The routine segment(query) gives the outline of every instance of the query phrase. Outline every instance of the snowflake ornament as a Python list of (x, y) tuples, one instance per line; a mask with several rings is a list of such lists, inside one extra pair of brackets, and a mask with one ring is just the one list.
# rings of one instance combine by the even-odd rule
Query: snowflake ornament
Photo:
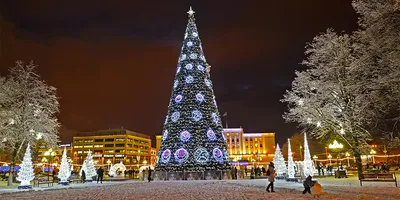
[(180, 140), (184, 142), (190, 141), (188, 140), (191, 138), (191, 134), (187, 131), (182, 131), (180, 134)]
[(206, 77), (205, 81), (205, 85), (210, 88), (211, 88), (211, 83)]
[(165, 141), (167, 139), (168, 135), (168, 130), (165, 130), (163, 134), (162, 140)]
[(197, 93), (196, 96), (196, 100), (200, 102), (201, 104), (204, 100), (204, 95), (200, 93)]
[(218, 162), (222, 162), (224, 158), (223, 153), (219, 148), (214, 148), (213, 151), (213, 155), (214, 159)]
[(185, 60), (187, 56), (185, 55), (187, 54), (182, 54), (181, 59), (181, 61)]
[(192, 53), (192, 55), (191, 53), (189, 57), (191, 58), (189, 59), (197, 59), (197, 57), (198, 57), (196, 53)]
[(170, 159), (171, 155), (171, 151), (169, 149), (165, 149), (167, 150), (164, 150), (161, 156), (161, 157), (160, 161), (165, 164), (166, 163), (168, 163)]
[(171, 120), (174, 122), (178, 121), (180, 117), (180, 113), (178, 112), (174, 112), (171, 117)]
[(177, 103), (180, 103), (182, 101), (183, 97), (183, 96), (179, 94), (179, 96), (178, 94), (175, 98), (175, 102)]
[(189, 47), (193, 46), (193, 42), (189, 41), (187, 43), (188, 48)]
[(205, 148), (201, 147), (199, 148), (197, 148), (194, 153), (194, 157), (196, 161), (196, 162), (204, 164), (204, 163), (208, 162), (209, 158), (209, 154), (208, 152)]
[(196, 110), (192, 112), (192, 118), (195, 120), (193, 121), (198, 121), (202, 119), (202, 113), (200, 111)]
[(195, 80), (194, 79), (193, 77), (189, 75), (189, 77), (188, 75), (185, 79), (186, 83), (190, 84), (191, 83)]
[(210, 141), (214, 141), (216, 139), (216, 135), (214, 131), (210, 128), (209, 130), (208, 128), (207, 135), (207, 136)]
[(199, 71), (203, 72), (205, 68), (201, 65), (198, 65), (197, 68)]
[(183, 148), (181, 148), (177, 150), (174, 155), (176, 161), (181, 164), (187, 160), (189, 156), (188, 152)]
[(192, 64), (188, 64), (184, 67), (188, 70), (192, 70), (193, 69), (193, 65)]
[(197, 32), (193, 32), (192, 35), (194, 37), (198, 37), (198, 33)]
[(174, 89), (177, 88), (178, 84), (179, 84), (178, 80), (175, 80), (174, 83), (173, 87)]

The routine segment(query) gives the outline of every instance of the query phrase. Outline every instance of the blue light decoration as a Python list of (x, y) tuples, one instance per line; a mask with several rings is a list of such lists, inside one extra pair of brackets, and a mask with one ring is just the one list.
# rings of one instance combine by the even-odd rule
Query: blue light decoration
[(207, 79), (205, 79), (205, 85), (210, 88), (211, 88), (211, 82)]
[(188, 75), (185, 79), (186, 83), (190, 84), (191, 83), (195, 80), (194, 79), (193, 77), (189, 75), (189, 77)]
[(188, 64), (184, 67), (188, 70), (192, 70), (193, 69), (193, 65), (189, 63), (190, 64)]
[(181, 164), (187, 160), (189, 156), (188, 152), (183, 148), (181, 148), (177, 150), (174, 155), (175, 157), (175, 161)]
[(198, 65), (197, 68), (199, 71), (203, 72), (205, 70), (203, 66), (202, 65)]
[(200, 92), (196, 94), (196, 100), (200, 102), (201, 104), (204, 100), (204, 96), (205, 95), (201, 94), (201, 92)]
[(208, 162), (209, 158), (209, 153), (205, 148), (201, 147), (199, 148), (197, 148), (194, 153), (194, 157), (196, 161), (196, 162), (201, 163), (203, 164)]
[(163, 141), (167, 139), (168, 135), (168, 130), (165, 130), (163, 134), (162, 141), (163, 139)]
[(214, 159), (218, 162), (222, 162), (224, 160), (224, 156), (222, 151), (218, 148), (214, 148), (213, 151), (213, 155)]
[(188, 48), (189, 47), (193, 46), (193, 42), (189, 41), (187, 43)]
[(178, 67), (177, 70), (176, 74), (177, 73), (179, 73), (181, 69), (181, 67)]
[(196, 110), (192, 112), (192, 116), (193, 120), (197, 122), (198, 121), (202, 119), (202, 113), (200, 111)]
[(162, 163), (168, 163), (170, 159), (171, 155), (171, 151), (169, 149), (165, 149), (167, 150), (164, 150), (161, 156), (161, 159), (160, 159)]
[(187, 131), (182, 131), (180, 134), (180, 140), (184, 142), (190, 141), (188, 140), (191, 138), (191, 134)]
[(180, 103), (182, 101), (183, 97), (182, 95), (178, 94), (175, 98), (175, 102), (178, 103)]
[(194, 37), (198, 37), (198, 33), (197, 32), (193, 32), (192, 35)]
[(173, 86), (174, 89), (177, 88), (178, 84), (179, 84), (178, 80), (175, 80)]
[(209, 128), (207, 132), (207, 136), (210, 141), (214, 141), (216, 139), (216, 135), (214, 131), (210, 128)]
[(180, 117), (180, 113), (176, 111), (176, 112), (173, 113), (171, 117), (171, 120), (174, 122), (178, 121)]
[(212, 118), (214, 122), (214, 123), (218, 124), (219, 122), (219, 118), (217, 114), (216, 113), (212, 113)]

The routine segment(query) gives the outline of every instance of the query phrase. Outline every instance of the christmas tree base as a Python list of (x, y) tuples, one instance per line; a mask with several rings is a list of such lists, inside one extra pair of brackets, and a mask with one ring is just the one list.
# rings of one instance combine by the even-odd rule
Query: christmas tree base
[(231, 174), (231, 172), (226, 170), (211, 170), (209, 171), (197, 171), (193, 172), (189, 171), (181, 172), (174, 172), (158, 171), (154, 172), (153, 176), (153, 180), (167, 181), (180, 180), (227, 180), (232, 179)]
[(298, 182), (298, 179), (296, 178), (287, 178), (286, 181), (289, 182)]
[(22, 185), (18, 186), (18, 189), (32, 189), (32, 185), (23, 185), (21, 186)]
[(69, 182), (68, 181), (64, 182), (61, 182), (61, 181), (57, 184), (60, 185), (69, 185)]
[(278, 180), (284, 180), (286, 177), (282, 175), (283, 176), (276, 176), (275, 178)]

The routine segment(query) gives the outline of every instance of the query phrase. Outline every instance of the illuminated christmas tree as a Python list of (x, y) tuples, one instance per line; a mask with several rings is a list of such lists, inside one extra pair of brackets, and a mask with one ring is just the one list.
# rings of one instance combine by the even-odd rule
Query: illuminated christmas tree
[(290, 139), (288, 139), (288, 178), (289, 182), (291, 180), (295, 180), (295, 165), (293, 159), (293, 157), (291, 149)]
[(287, 169), (283, 155), (280, 149), (279, 144), (277, 144), (275, 154), (273, 161), (277, 175), (278, 176), (282, 176), (287, 173)]
[(312, 161), (309, 149), (306, 133), (304, 133), (304, 157), (303, 166), (303, 170), (305, 177), (308, 177), (310, 174), (312, 177), (315, 170), (313, 161)]
[(18, 185), (18, 189), (31, 189), (32, 187), (33, 186), (29, 183), (34, 179), (34, 170), (32, 162), (31, 152), (30, 147), (30, 145), (29, 142), (22, 162), (20, 165), (20, 168), (18, 173), (18, 177), (16, 179), (21, 182), (19, 186)]
[(197, 171), (230, 169), (231, 166), (226, 146), (226, 142), (223, 133), (223, 129), (214, 94), (212, 84), (210, 77), (210, 67), (207, 63), (204, 55), (198, 31), (195, 22), (194, 12), (190, 7), (188, 22), (180, 55), (168, 109), (168, 113), (164, 124), (162, 142), (158, 157), (159, 157), (156, 167), (156, 171), (169, 171), (173, 172), (182, 171)]
[(90, 150), (89, 150), (87, 155), (86, 162), (86, 167), (85, 165), (86, 169), (85, 171), (86, 179), (89, 183), (90, 182), (92, 181), (92, 177), (96, 176), (97, 175), (96, 168), (95, 169), (93, 158)]
[(64, 148), (64, 149), (61, 161), (59, 173), (58, 174), (58, 178), (60, 178), (60, 180), (59, 184), (66, 185), (68, 185), (69, 182), (68, 179), (69, 178), (71, 174), (71, 170), (67, 159), (66, 148)]

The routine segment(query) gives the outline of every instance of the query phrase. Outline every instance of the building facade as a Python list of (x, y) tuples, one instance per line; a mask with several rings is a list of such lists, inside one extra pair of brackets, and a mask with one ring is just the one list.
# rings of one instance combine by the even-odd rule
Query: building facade
[(123, 162), (127, 166), (138, 166), (151, 164), (151, 141), (150, 136), (144, 134), (131, 131), (124, 129), (114, 129), (112, 130), (102, 130), (91, 132), (79, 132), (76, 137), (73, 137), (73, 159), (75, 163), (82, 164), (86, 157), (89, 150), (91, 150), (96, 165), (108, 165)]
[[(243, 128), (224, 128), (224, 133), (226, 140), (230, 159), (233, 161), (233, 165), (256, 166), (262, 166), (266, 167), (272, 160), (274, 156), (275, 150), (275, 133), (244, 133)], [(156, 149), (160, 149), (162, 136), (157, 134), (156, 139)]]

